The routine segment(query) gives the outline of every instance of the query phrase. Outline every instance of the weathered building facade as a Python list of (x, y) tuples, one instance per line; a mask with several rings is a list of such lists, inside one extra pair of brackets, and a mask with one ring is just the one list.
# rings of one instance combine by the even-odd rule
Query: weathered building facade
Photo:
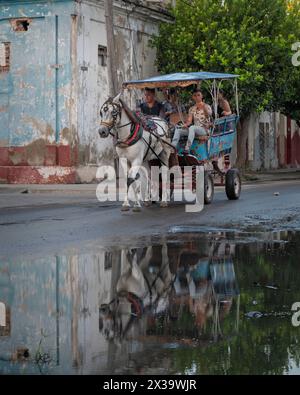
[[(97, 165), (113, 162), (113, 152), (111, 139), (100, 139), (97, 132), (99, 121), (99, 108), (108, 95), (107, 48), (104, 5), (102, 0), (82, 0), (22, 1), (9, 0), (0, 2), (0, 182), (9, 183), (58, 183), (91, 182), (95, 177)], [(157, 33), (159, 22), (169, 20), (168, 15), (149, 2), (135, 2), (119, 0), (114, 2), (114, 21), (116, 58), (119, 84), (125, 80), (147, 76), (155, 74), (155, 51), (149, 45), (150, 38)]]
[[(108, 96), (107, 43), (104, 4), (103, 0), (18, 0), (0, 0), (0, 183), (63, 183), (90, 182), (95, 180), (97, 165), (113, 163), (114, 153), (111, 139), (100, 139), (97, 132), (99, 121), (99, 108)], [(117, 64), (118, 86), (125, 80), (141, 78), (155, 74), (155, 50), (148, 44), (157, 31), (160, 21), (171, 21), (163, 6), (167, 1), (114, 0), (115, 58)], [(275, 168), (282, 166), (300, 167), (300, 132), (296, 123), (280, 115), (263, 113), (251, 117), (248, 134), (248, 162), (253, 170)], [(126, 98), (134, 105), (137, 97), (133, 95)]]
[(99, 330), (99, 308), (102, 303), (111, 300), (112, 263), (114, 258), (118, 263), (118, 253), (108, 253), (104, 251), (99, 251), (92, 256), (83, 254), (66, 256), (25, 259), (23, 263), (18, 259), (11, 259), (9, 262), (2, 260), (0, 264), (0, 370), (1, 374), (37, 374), (41, 373), (70, 374), (78, 373), (85, 374), (92, 374), (97, 372), (91, 370), (96, 358), (100, 370), (105, 368), (107, 361), (108, 345), (103, 335)]
[(294, 120), (279, 113), (264, 112), (260, 114), (252, 114), (249, 121), (248, 126), (247, 153), (247, 162), (251, 170), (268, 170), (286, 167), (295, 168), (300, 168), (300, 128)]

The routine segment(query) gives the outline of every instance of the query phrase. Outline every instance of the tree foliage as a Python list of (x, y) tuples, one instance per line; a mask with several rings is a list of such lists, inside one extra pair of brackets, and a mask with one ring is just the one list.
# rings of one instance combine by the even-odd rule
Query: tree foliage
[(292, 65), (292, 44), (300, 40), (300, 21), (299, 14), (300, 0), (178, 0), (175, 8), (171, 10), (175, 19), (174, 23), (166, 23), (161, 25), (159, 35), (152, 41), (157, 50), (157, 65), (160, 72), (167, 73), (173, 72), (208, 71), (235, 73), (240, 75), (239, 83), (241, 99), (241, 110), (244, 117), (254, 111), (270, 110), (281, 111), (300, 119), (299, 104), (298, 98), (300, 90), (300, 68)]

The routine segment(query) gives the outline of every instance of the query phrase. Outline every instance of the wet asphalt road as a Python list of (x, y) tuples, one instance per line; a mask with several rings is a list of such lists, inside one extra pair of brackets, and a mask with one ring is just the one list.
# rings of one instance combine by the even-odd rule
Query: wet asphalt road
[(7, 190), (0, 194), (0, 256), (7, 258), (11, 256), (55, 254), (64, 251), (84, 250), (101, 246), (129, 244), (133, 247), (142, 238), (158, 236), (177, 229), (182, 226), (198, 230), (223, 229), (238, 230), (258, 232), (268, 230), (291, 229), (300, 229), (300, 180), (293, 180), (258, 184), (244, 185), (242, 195), (239, 201), (228, 201), (223, 188), (216, 188), (214, 202), (200, 213), (186, 213), (184, 203), (173, 203), (168, 209), (161, 209), (156, 205), (149, 208), (144, 208), (141, 213), (120, 213), (121, 203), (99, 203), (94, 194), (53, 195), (49, 197), (46, 193), (31, 195), (13, 194)]

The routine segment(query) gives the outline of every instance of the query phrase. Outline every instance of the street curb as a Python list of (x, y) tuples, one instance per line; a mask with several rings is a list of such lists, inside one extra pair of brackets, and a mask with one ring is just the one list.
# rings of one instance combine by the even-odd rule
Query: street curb
[[(21, 184), (0, 184), (0, 194), (18, 194), (26, 193), (33, 194), (49, 195), (56, 194), (61, 194), (63, 195), (68, 194), (72, 195), (77, 194), (87, 194), (96, 193), (96, 190), (99, 183), (93, 183), (89, 184), (65, 184), (53, 185)], [(288, 177), (278, 177), (262, 178), (258, 178), (254, 180), (245, 180), (242, 175), (242, 185), (249, 185), (265, 183), (272, 183), (288, 181), (295, 181), (300, 180), (300, 171), (299, 174)]]
[(276, 182), (291, 181), (295, 181), (300, 180), (300, 175), (297, 177), (291, 177), (287, 178), (282, 177), (278, 178), (268, 178), (262, 179), (264, 178), (252, 180), (244, 180), (242, 177), (242, 184), (246, 185), (249, 184), (261, 183), (268, 182)]

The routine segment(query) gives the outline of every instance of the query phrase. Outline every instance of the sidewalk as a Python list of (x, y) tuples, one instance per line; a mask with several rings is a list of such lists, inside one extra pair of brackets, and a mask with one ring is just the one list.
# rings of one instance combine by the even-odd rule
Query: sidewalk
[(270, 182), (294, 180), (300, 180), (300, 168), (296, 169), (278, 169), (274, 170), (253, 172), (247, 171), (243, 173), (242, 178), (242, 179), (245, 184), (259, 182)]
[[(105, 205), (110, 205), (106, 201), (106, 193), (103, 194), (105, 185), (100, 183), (90, 184), (56, 184), (48, 185), (32, 184), (28, 185), (12, 184), (0, 184), (0, 209), (11, 209), (28, 207), (49, 206), (80, 205), (84, 205), (88, 206), (96, 204)], [(242, 181), (244, 185), (253, 185), (258, 183), (271, 182), (279, 182), (283, 181), (300, 180), (300, 169), (286, 169), (266, 172), (247, 172), (242, 177)], [(102, 203), (97, 200), (96, 192), (99, 184), (101, 188), (100, 196), (104, 195), (105, 198)], [(115, 191), (114, 182), (109, 185), (111, 191)], [(122, 189), (121, 197), (125, 191)]]
[[(45, 185), (39, 184), (0, 184), (0, 194), (15, 193), (28, 193), (51, 194), (95, 194), (97, 187), (101, 182), (97, 183), (85, 184), (49, 184)], [(243, 183), (248, 184), (259, 182), (272, 182), (290, 180), (300, 180), (300, 169), (278, 169), (276, 170), (261, 172), (252, 172), (248, 171), (242, 174), (242, 179)]]
[(99, 184), (93, 183), (91, 184), (0, 184), (0, 194), (5, 193), (31, 193), (50, 194), (54, 193), (55, 194), (73, 194), (84, 193), (88, 194), (92, 193), (95, 194), (96, 189)]

